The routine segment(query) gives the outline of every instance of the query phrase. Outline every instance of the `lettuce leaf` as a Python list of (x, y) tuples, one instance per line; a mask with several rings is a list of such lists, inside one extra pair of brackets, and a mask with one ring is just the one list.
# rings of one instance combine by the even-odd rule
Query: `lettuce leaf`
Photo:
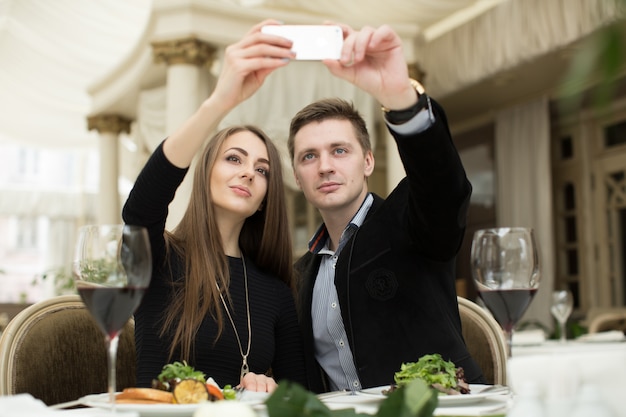
[(445, 388), (453, 388), (457, 387), (456, 370), (454, 363), (442, 359), (441, 355), (437, 354), (423, 355), (417, 362), (403, 363), (400, 370), (394, 374), (394, 380), (398, 386), (403, 386), (416, 379), (420, 379), (430, 386), (434, 384), (438, 384)]

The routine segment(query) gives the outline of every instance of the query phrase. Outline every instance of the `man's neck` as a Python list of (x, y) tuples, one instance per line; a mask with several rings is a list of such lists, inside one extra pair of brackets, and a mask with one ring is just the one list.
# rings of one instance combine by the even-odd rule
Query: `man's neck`
[(354, 217), (365, 200), (368, 193), (366, 189), (364, 194), (347, 206), (333, 210), (319, 210), (329, 235), (329, 249), (334, 251), (338, 248), (339, 242), (343, 232), (347, 226)]

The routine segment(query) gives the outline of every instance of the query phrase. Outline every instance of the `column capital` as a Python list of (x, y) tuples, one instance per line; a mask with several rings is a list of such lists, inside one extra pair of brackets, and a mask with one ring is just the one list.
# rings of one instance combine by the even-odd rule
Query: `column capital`
[(126, 133), (130, 133), (131, 120), (120, 115), (112, 114), (98, 114), (87, 117), (88, 126), (88, 130), (96, 130), (100, 133), (110, 133), (119, 134), (123, 132)]
[(152, 42), (153, 56), (155, 63), (159, 63), (164, 62), (168, 65), (181, 64), (190, 64), (200, 66), (207, 64), (211, 64), (217, 48), (209, 43), (198, 39), (194, 37), (166, 41), (156, 42)]

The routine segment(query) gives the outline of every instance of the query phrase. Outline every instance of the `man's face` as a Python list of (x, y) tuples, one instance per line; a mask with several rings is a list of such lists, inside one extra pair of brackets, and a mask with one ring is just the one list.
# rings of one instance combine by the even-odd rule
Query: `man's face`
[(328, 119), (321, 122), (313, 122), (306, 125), (295, 135), (294, 148), (294, 172), (297, 183), (308, 201), (321, 211), (322, 215), (329, 212), (346, 210), (350, 217), (354, 214), (367, 194), (367, 179), (373, 171), (374, 165), (374, 158), (371, 150), (365, 153), (354, 133), (353, 125), (347, 120)]

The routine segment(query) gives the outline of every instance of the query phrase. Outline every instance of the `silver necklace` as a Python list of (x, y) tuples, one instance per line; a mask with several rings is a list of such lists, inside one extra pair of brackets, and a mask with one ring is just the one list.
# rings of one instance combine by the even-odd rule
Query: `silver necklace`
[(243, 253), (241, 253), (241, 257), (243, 266), (246, 300), (247, 314), (248, 340), (246, 352), (244, 353), (239, 335), (232, 316), (229, 310), (226, 302), (222, 294), (219, 284), (215, 283), (219, 292), (220, 298), (225, 309), (235, 334), (242, 359), (241, 375), (240, 376), (241, 380), (249, 372), (249, 368), (247, 360), (251, 346), (251, 324), (250, 311), (248, 287), (248, 279), (245, 259)]

